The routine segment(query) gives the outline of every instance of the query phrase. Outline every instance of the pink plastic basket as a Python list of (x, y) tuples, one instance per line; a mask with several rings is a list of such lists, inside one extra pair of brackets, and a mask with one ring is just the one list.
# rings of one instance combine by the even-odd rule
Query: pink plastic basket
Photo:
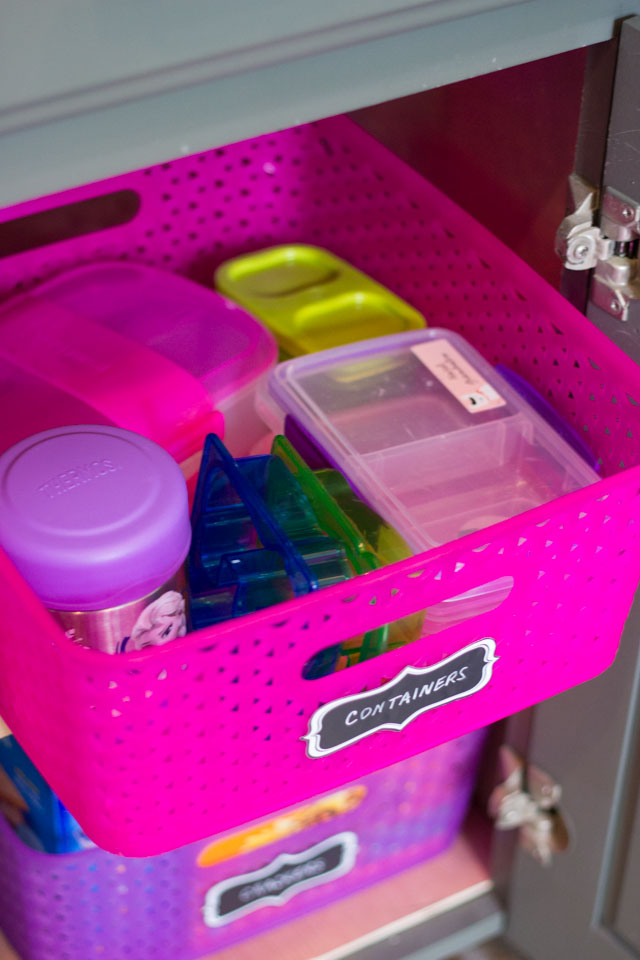
[[(0, 292), (8, 295), (68, 267), (97, 258), (130, 258), (184, 272), (209, 282), (216, 264), (230, 256), (276, 242), (297, 241), (325, 245), (414, 304), (432, 322), (461, 331), (492, 362), (501, 361), (523, 373), (587, 439), (602, 460), (603, 481), (428, 553), (296, 601), (182, 638), (163, 648), (115, 657), (71, 646), (5, 559), (0, 588), (5, 623), (0, 644), (0, 713), (87, 833), (106, 850), (132, 855), (155, 854), (270, 813), (487, 724), (597, 675), (611, 664), (637, 583), (639, 553), (638, 386), (636, 366), (516, 257), (450, 201), (346, 119), (333, 119), (181, 160), (3, 212), (5, 221), (109, 192), (133, 190), (141, 197), (139, 212), (129, 223), (6, 259), (0, 266)], [(487, 637), (496, 642), (491, 677), (474, 695), (440, 704), (400, 729), (384, 729), (327, 755), (309, 757), (305, 737), (321, 705), (385, 684), (409, 665), (419, 669), (436, 664)], [(337, 674), (311, 681), (301, 679), (302, 666), (318, 649), (502, 577), (514, 578), (511, 594), (497, 609)]]

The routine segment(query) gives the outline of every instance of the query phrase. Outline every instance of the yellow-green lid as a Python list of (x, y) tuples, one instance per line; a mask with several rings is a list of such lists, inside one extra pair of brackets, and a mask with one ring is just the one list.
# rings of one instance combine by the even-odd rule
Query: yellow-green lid
[(421, 314), (386, 288), (349, 264), (322, 248), (298, 244), (273, 247), (234, 258), (221, 265), (215, 273), (215, 285), (218, 290), (247, 309), (273, 332), (283, 352), (290, 356), (297, 356), (365, 339), (423, 328), (427, 325)]

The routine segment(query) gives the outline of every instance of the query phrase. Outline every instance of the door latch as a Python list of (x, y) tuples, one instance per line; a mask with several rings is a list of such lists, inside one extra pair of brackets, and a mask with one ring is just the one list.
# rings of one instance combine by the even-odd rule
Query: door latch
[(507, 745), (500, 748), (500, 762), (505, 780), (494, 789), (489, 800), (489, 812), (499, 830), (519, 829), (519, 845), (543, 865), (550, 866), (553, 855), (568, 849), (569, 836), (565, 821), (559, 809), (562, 789), (549, 775), (532, 765), (526, 766), (521, 757)]

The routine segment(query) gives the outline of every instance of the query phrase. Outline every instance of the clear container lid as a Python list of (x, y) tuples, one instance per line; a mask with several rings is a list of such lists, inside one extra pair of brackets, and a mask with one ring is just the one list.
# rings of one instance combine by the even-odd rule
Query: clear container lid
[(436, 328), (383, 337), (298, 358), (278, 366), (270, 375), (269, 391), (282, 409), (296, 418), (369, 503), (419, 552), (493, 524), (597, 480), (597, 475), (459, 334)]

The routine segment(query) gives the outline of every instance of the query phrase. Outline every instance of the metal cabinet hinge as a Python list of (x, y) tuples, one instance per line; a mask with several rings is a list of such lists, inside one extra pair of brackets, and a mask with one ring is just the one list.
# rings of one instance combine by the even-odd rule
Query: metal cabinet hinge
[(599, 199), (599, 191), (576, 174), (572, 173), (569, 178), (570, 205), (572, 212), (565, 217), (557, 230), (555, 248), (558, 255), (568, 270), (584, 270), (594, 268), (599, 259), (607, 255), (608, 246), (603, 246), (603, 238), (598, 227), (594, 225)]
[(631, 301), (640, 300), (640, 279), (638, 275), (638, 240), (640, 236), (640, 204), (609, 187), (604, 190), (599, 208), (599, 191), (573, 173), (569, 179), (572, 212), (562, 222), (556, 234), (556, 251), (563, 261), (565, 268), (571, 270), (594, 270), (590, 299), (599, 307), (622, 321), (627, 321)]
[(519, 829), (519, 845), (544, 866), (550, 865), (553, 855), (568, 849), (569, 837), (565, 821), (559, 809), (562, 789), (550, 776), (534, 766), (526, 766), (517, 753), (507, 746), (502, 746), (500, 752), (501, 765), (506, 779), (492, 791), (489, 801), (489, 812), (499, 830)]

